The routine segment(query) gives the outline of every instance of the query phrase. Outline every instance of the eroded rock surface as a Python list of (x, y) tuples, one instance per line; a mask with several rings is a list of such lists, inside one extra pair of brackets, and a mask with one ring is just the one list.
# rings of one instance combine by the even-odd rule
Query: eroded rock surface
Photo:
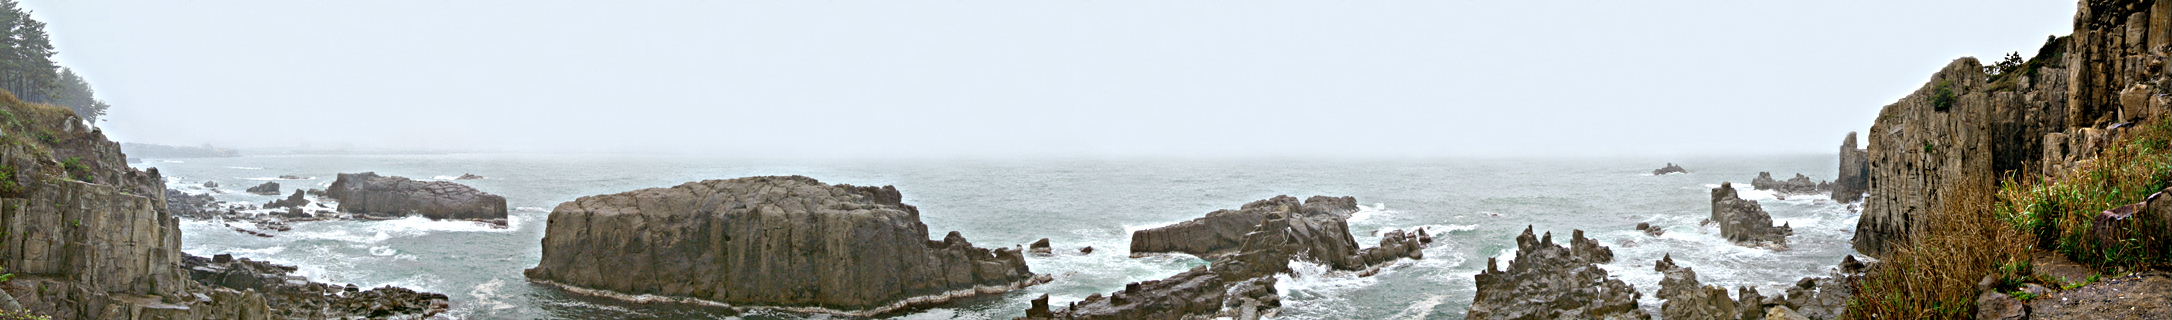
[(1550, 231), (1541, 237), (1528, 228), (1516, 239), (1518, 252), (1506, 270), (1500, 268), (1497, 259), (1489, 258), (1488, 267), (1476, 276), (1477, 293), (1467, 315), (1469, 319), (1650, 319), (1649, 315), (1637, 309), (1637, 299), (1642, 295), (1622, 280), (1610, 278), (1607, 271), (1597, 266), (1614, 260), (1612, 251), (1595, 240), (1585, 238), (1581, 230), (1574, 231), (1568, 248), (1552, 243)]
[(533, 280), (630, 295), (646, 294), (700, 299), (744, 306), (812, 306), (813, 311), (865, 316), (962, 297), (1003, 292), (1047, 281), (1029, 270), (1020, 251), (1009, 248), (986, 249), (972, 246), (960, 233), (952, 232), (939, 241), (931, 240), (917, 208), (902, 203), (897, 188), (830, 185), (802, 176), (769, 176), (693, 182), (676, 186), (583, 197), (560, 205), (552, 211), (542, 243), (543, 257), (539, 265), (524, 272)]
[(1708, 222), (1718, 224), (1723, 236), (1736, 244), (1755, 247), (1766, 247), (1776, 249), (1787, 249), (1786, 237), (1793, 235), (1791, 226), (1773, 226), (1771, 216), (1755, 201), (1741, 199), (1730, 183), (1724, 183), (1720, 186), (1712, 190), (1712, 211)]
[(431, 219), (490, 220), (501, 220), (507, 217), (506, 199), (501, 196), (486, 193), (468, 186), (448, 181), (419, 181), (403, 177), (381, 176), (371, 172), (358, 173), (341, 173), (325, 192), (326, 197), (338, 200), (338, 211), (396, 217), (417, 214)]
[(297, 268), (246, 259), (235, 259), (224, 254), (209, 258), (185, 255), (183, 262), (193, 280), (209, 285), (240, 290), (248, 290), (261, 295), (272, 308), (270, 315), (277, 318), (292, 319), (335, 319), (408, 317), (425, 318), (443, 313), (449, 308), (448, 297), (442, 294), (421, 292), (390, 286), (365, 290), (349, 285), (344, 286), (313, 282), (305, 278), (290, 274)]
[(1163, 279), (1128, 284), (1124, 290), (1105, 295), (1097, 294), (1059, 308), (1052, 308), (1044, 295), (1027, 312), (1029, 319), (1192, 319), (1217, 317), (1253, 319), (1273, 314), (1280, 304), (1273, 275), (1291, 273), (1289, 266), (1292, 261), (1306, 261), (1324, 264), (1336, 269), (1358, 271), (1358, 277), (1378, 273), (1379, 267), (1403, 258), (1421, 259), (1425, 245), (1433, 240), (1422, 228), (1413, 232), (1394, 230), (1383, 232), (1377, 247), (1357, 249), (1345, 226), (1348, 213), (1356, 210), (1354, 198), (1314, 197), (1301, 204), (1294, 197), (1282, 196), (1247, 204), (1241, 210), (1219, 210), (1203, 218), (1134, 234), (1134, 240), (1150, 236), (1165, 241), (1181, 241), (1181, 236), (1215, 240), (1221, 230), (1245, 224), (1248, 228), (1229, 247), (1209, 246), (1188, 247), (1213, 260), (1212, 264)]
[(1815, 181), (1805, 175), (1798, 173), (1793, 177), (1787, 180), (1775, 180), (1769, 172), (1760, 172), (1758, 177), (1754, 178), (1751, 183), (1754, 190), (1770, 190), (1782, 195), (1799, 195), (1823, 193), (1828, 192), (1831, 188), (1831, 184), (1827, 182)]
[(281, 185), (276, 182), (266, 182), (262, 184), (245, 189), (245, 192), (262, 195), (277, 195), (280, 193)]
[(1803, 278), (1780, 295), (1768, 297), (1761, 294), (1753, 287), (1738, 287), (1733, 298), (1729, 297), (1727, 288), (1701, 284), (1692, 268), (1679, 265), (1668, 255), (1655, 263), (1654, 268), (1663, 275), (1656, 297), (1664, 300), (1661, 309), (1662, 319), (1775, 319), (1842, 319), (1848, 301), (1853, 295), (1853, 281), (1860, 281), (1862, 268), (1850, 255), (1830, 276)]
[(1868, 188), (1869, 180), (1869, 161), (1867, 151), (1857, 147), (1857, 133), (1849, 132), (1840, 146), (1838, 156), (1838, 175), (1832, 183), (1831, 191), (1832, 197), (1835, 201), (1846, 203), (1860, 201)]

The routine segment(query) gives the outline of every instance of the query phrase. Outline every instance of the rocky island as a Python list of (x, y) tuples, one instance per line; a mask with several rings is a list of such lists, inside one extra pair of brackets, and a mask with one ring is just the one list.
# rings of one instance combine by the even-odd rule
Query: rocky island
[(897, 188), (831, 185), (803, 176), (769, 176), (693, 182), (676, 186), (583, 197), (560, 205), (551, 212), (542, 245), (542, 261), (524, 273), (531, 280), (604, 295), (653, 295), (688, 298), (741, 306), (772, 307), (798, 311), (866, 316), (973, 296), (1004, 292), (1048, 281), (1048, 276), (1032, 274), (1021, 251), (1011, 248), (986, 249), (974, 246), (956, 231), (932, 241), (916, 207), (904, 204)]
[(1757, 202), (1740, 198), (1731, 183), (1724, 183), (1711, 191), (1711, 214), (1706, 223), (1717, 224), (1723, 236), (1729, 240), (1739, 245), (1777, 249), (1787, 249), (1786, 237), (1793, 234), (1792, 226), (1773, 226), (1771, 215)]
[(1375, 273), (1380, 265), (1403, 258), (1422, 259), (1422, 250), (1433, 238), (1422, 229), (1407, 233), (1397, 229), (1384, 233), (1377, 247), (1360, 249), (1347, 230), (1348, 214), (1358, 211), (1355, 198), (1315, 196), (1301, 202), (1291, 196), (1279, 196), (1242, 205), (1238, 210), (1217, 210), (1201, 218), (1133, 233), (1133, 253), (1177, 252), (1196, 255), (1215, 261), (1210, 266), (1196, 268), (1168, 278), (1128, 284), (1124, 290), (1104, 295), (1096, 294), (1061, 308), (1053, 308), (1045, 295), (1034, 301), (1027, 313), (1027, 319), (1184, 319), (1214, 317), (1253, 319), (1272, 314), (1281, 304), (1273, 275), (1290, 273), (1289, 264), (1294, 261), (1321, 263), (1337, 270), (1356, 271), (1361, 277)]
[(507, 215), (507, 205), (504, 197), (487, 193), (462, 184), (445, 181), (421, 181), (395, 176), (382, 176), (372, 172), (357, 173), (341, 173), (324, 193), (326, 197), (338, 200), (338, 211), (364, 215), (370, 217), (397, 217), (409, 215), (419, 215), (435, 220), (468, 220), (487, 221), (502, 225)]

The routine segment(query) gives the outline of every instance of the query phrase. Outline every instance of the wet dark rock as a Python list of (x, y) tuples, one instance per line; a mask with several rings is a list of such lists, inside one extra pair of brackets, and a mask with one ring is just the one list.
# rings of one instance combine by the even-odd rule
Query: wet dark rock
[(1770, 248), (1778, 250), (1787, 248), (1786, 237), (1792, 235), (1792, 228), (1788, 226), (1771, 226), (1771, 216), (1755, 201), (1741, 199), (1731, 184), (1723, 182), (1721, 186), (1712, 190), (1712, 210), (1708, 223), (1717, 223), (1723, 236), (1738, 245)]
[(303, 180), (308, 178), (296, 175), (281, 175), (276, 178), (284, 180)]
[(583, 197), (560, 205), (552, 211), (542, 244), (543, 255), (539, 265), (524, 272), (529, 279), (554, 284), (620, 293), (693, 298), (742, 305), (814, 306), (844, 315), (863, 316), (983, 294), (995, 294), (1045, 282), (1049, 277), (1030, 273), (1022, 253), (1012, 248), (985, 249), (973, 246), (962, 234), (952, 231), (938, 241), (932, 241), (916, 207), (904, 204), (897, 188), (830, 185), (802, 176), (770, 176), (693, 182), (676, 186)]
[(221, 254), (209, 259), (185, 254), (182, 265), (189, 270), (190, 278), (203, 285), (260, 293), (272, 308), (269, 313), (280, 318), (305, 319), (369, 318), (403, 317), (426, 318), (444, 313), (449, 307), (447, 295), (388, 286), (364, 291), (349, 285), (338, 286), (310, 281), (303, 277), (291, 275), (297, 268), (247, 259), (234, 259), (231, 255)]
[(215, 188), (219, 187), (219, 184), (214, 181), (205, 181), (202, 185), (203, 187), (208, 188)]
[(1672, 163), (1667, 163), (1665, 167), (1653, 170), (1652, 175), (1660, 175), (1680, 173), (1688, 173), (1689, 171), (1679, 165)]
[(272, 201), (263, 206), (265, 208), (296, 208), (305, 206), (311, 203), (309, 200), (305, 199), (305, 193), (301, 190), (295, 190), (288, 198)]
[(326, 197), (339, 200), (339, 210), (345, 212), (394, 216), (417, 214), (435, 220), (454, 219), (471, 220), (504, 219), (508, 215), (505, 197), (487, 193), (462, 184), (445, 181), (421, 181), (392, 176), (381, 176), (371, 172), (359, 173), (341, 173), (325, 193)]
[(1803, 195), (1829, 192), (1831, 184), (1826, 182), (1816, 181), (1798, 172), (1794, 177), (1784, 181), (1775, 180), (1769, 172), (1760, 172), (1758, 177), (1754, 178), (1751, 184), (1755, 190), (1770, 190), (1782, 195)]
[(1573, 232), (1569, 248), (1552, 243), (1550, 232), (1541, 237), (1528, 228), (1516, 239), (1518, 251), (1506, 270), (1500, 268), (1498, 260), (1489, 258), (1487, 267), (1476, 276), (1477, 291), (1468, 313), (1468, 319), (1649, 319), (1649, 315), (1637, 309), (1636, 301), (1641, 295), (1625, 282), (1612, 278), (1597, 265), (1614, 260), (1611, 250), (1584, 236), (1581, 230)]
[(1359, 247), (1348, 231), (1347, 218), (1358, 209), (1354, 197), (1336, 197), (1314, 196), (1300, 203), (1295, 197), (1279, 196), (1242, 205), (1240, 209), (1214, 211), (1201, 218), (1134, 232), (1131, 244), (1133, 254), (1168, 252), (1186, 253), (1211, 259), (1230, 254), (1243, 247), (1246, 235), (1271, 217), (1280, 217), (1291, 228), (1289, 245), (1303, 248), (1298, 251), (1300, 260), (1325, 264), (1340, 270), (1359, 270), (1369, 265), (1358, 256)]
[(245, 192), (262, 195), (279, 195), (281, 186), (276, 182), (266, 182), (254, 187), (247, 188)]
[[(1220, 210), (1200, 219), (1134, 234), (1134, 239), (1149, 237), (1170, 242), (1181, 236), (1192, 236), (1196, 240), (1219, 239), (1218, 231), (1242, 225), (1249, 227), (1229, 247), (1213, 246), (1181, 247), (1194, 252), (1202, 252), (1214, 263), (1164, 279), (1128, 284), (1125, 289), (1105, 296), (1097, 294), (1057, 310), (1050, 310), (1045, 301), (1038, 302), (1027, 312), (1030, 319), (1184, 319), (1221, 317), (1241, 319), (1255, 319), (1273, 314), (1282, 301), (1275, 289), (1275, 275), (1291, 273), (1289, 266), (1292, 261), (1312, 261), (1327, 264), (1345, 260), (1350, 267), (1332, 267), (1343, 270), (1359, 270), (1358, 276), (1368, 276), (1378, 272), (1377, 267), (1402, 258), (1422, 259), (1422, 250), (1431, 237), (1423, 232), (1386, 231), (1377, 247), (1356, 250), (1346, 227), (1346, 214), (1356, 210), (1354, 198), (1314, 197), (1301, 204), (1293, 197), (1280, 196), (1246, 205), (1241, 210)], [(1320, 252), (1346, 248), (1346, 254)], [(1348, 241), (1347, 246), (1332, 240)]]
[(1046, 238), (1042, 238), (1029, 245), (1028, 251), (1033, 254), (1043, 256), (1047, 256), (1052, 255), (1053, 249), (1051, 248), (1050, 239)]
[(216, 215), (221, 209), (217, 200), (209, 195), (191, 194), (171, 189), (165, 189), (166, 207), (173, 215), (186, 218), (206, 218)]
[(454, 179), (455, 180), (476, 180), (485, 179), (484, 176), (477, 175), (470, 173), (466, 173)]
[(1664, 234), (1665, 232), (1664, 228), (1653, 226), (1646, 222), (1641, 222), (1635, 226), (1635, 230), (1642, 232), (1650, 236), (1659, 236)]

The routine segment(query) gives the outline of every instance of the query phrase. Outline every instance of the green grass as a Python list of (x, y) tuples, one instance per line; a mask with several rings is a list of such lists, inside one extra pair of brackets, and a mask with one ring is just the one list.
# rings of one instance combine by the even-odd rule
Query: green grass
[(62, 161), (62, 166), (69, 177), (79, 181), (92, 182), (92, 170), (81, 157), (70, 157)]
[(1933, 95), (1930, 102), (1936, 111), (1943, 112), (1950, 110), (1957, 101), (1957, 95), (1953, 88), (1953, 84), (1951, 80), (1940, 80), (1934, 88)]
[(2122, 229), (2103, 231), (2093, 224), (2100, 212), (2143, 201), (2148, 196), (2172, 185), (2172, 142), (2172, 122), (2159, 122), (2129, 130), (2126, 137), (2109, 146), (2092, 160), (2081, 162), (2069, 170), (2036, 180), (2007, 180), (2002, 184), (1995, 210), (1999, 217), (2015, 228), (2036, 235), (2038, 247), (2059, 252), (2076, 261), (2102, 268), (2138, 268), (2171, 263), (2161, 242), (2168, 238), (2157, 219), (2130, 219), (2132, 224)]

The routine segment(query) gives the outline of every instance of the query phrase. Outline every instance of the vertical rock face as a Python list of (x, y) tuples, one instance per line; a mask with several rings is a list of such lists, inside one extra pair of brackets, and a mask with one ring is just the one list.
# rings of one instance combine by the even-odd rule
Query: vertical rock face
[(1711, 191), (1712, 212), (1709, 221), (1718, 224), (1723, 236), (1739, 245), (1783, 249), (1787, 247), (1786, 237), (1792, 235), (1792, 228), (1788, 226), (1772, 226), (1771, 216), (1755, 201), (1740, 199), (1731, 183), (1724, 183)]
[[(57, 319), (263, 319), (268, 308), (259, 294), (206, 287), (190, 280), (181, 266), (181, 238), (177, 220), (166, 208), (162, 179), (155, 169), (140, 171), (126, 167), (117, 143), (107, 140), (100, 130), (84, 125), (81, 119), (59, 107), (21, 102), (10, 95), (0, 94), (0, 108), (16, 119), (0, 127), (0, 169), (10, 170), (0, 181), (0, 236), (0, 265), (18, 276), (7, 284), (5, 293), (14, 297), (31, 313), (49, 315)], [(27, 132), (43, 133), (33, 140)]]
[(1835, 201), (1846, 203), (1862, 200), (1863, 194), (1868, 189), (1869, 169), (1868, 155), (1866, 150), (1857, 147), (1857, 133), (1849, 132), (1840, 147), (1839, 151), (1837, 176), (1833, 182), (1831, 194)]
[(402, 177), (381, 176), (372, 172), (339, 174), (336, 181), (326, 190), (326, 196), (339, 200), (339, 210), (356, 213), (386, 214), (396, 216), (419, 214), (431, 219), (454, 219), (477, 220), (504, 219), (507, 214), (506, 200), (501, 196), (485, 193), (465, 185), (444, 181), (418, 181)]
[(1487, 268), (1476, 275), (1477, 293), (1467, 315), (1471, 319), (1647, 319), (1649, 315), (1637, 309), (1636, 301), (1642, 295), (1623, 281), (1609, 278), (1606, 271), (1596, 265), (1614, 260), (1611, 250), (1584, 236), (1581, 230), (1574, 231), (1569, 248), (1552, 243), (1550, 232), (1542, 236), (1534, 235), (1532, 229), (1528, 228), (1517, 238), (1518, 252), (1506, 271), (1500, 269), (1496, 259), (1489, 259)]
[(1001, 292), (1046, 281), (1030, 272), (1020, 252), (1006, 248), (991, 250), (972, 246), (961, 234), (952, 231), (942, 241), (932, 241), (916, 207), (903, 204), (896, 188), (827, 185), (808, 177), (790, 176), (710, 180), (608, 195), (588, 196), (562, 204), (552, 211), (542, 243), (543, 257), (539, 265), (525, 272), (530, 279), (626, 294), (648, 294), (692, 298), (736, 304), (823, 308), (826, 312), (868, 315), (975, 294)]
[(2088, 0), (2081, 2), (2074, 23), (2074, 35), (2051, 40), (2023, 67), (1997, 76), (1986, 74), (1974, 58), (1959, 59), (1932, 76), (1923, 88), (1883, 109), (1867, 137), (1869, 161), (1868, 195), (1853, 243), (1859, 251), (1876, 256), (1924, 228), (1914, 217), (1940, 209), (1942, 187), (1958, 181), (1997, 181), (2010, 175), (2023, 179), (2091, 157), (2127, 125), (2161, 120), (2172, 108), (2172, 90), (2167, 90), (2169, 41), (2172, 31), (2172, 1)]

